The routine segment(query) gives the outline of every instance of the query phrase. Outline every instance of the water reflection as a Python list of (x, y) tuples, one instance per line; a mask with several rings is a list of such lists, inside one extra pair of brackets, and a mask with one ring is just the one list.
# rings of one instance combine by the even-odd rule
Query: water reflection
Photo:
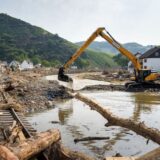
[[(104, 126), (107, 120), (103, 118), (100, 114), (95, 111), (90, 109), (87, 105), (82, 102), (75, 99), (71, 99), (73, 100), (62, 101), (55, 103), (56, 107), (52, 110), (30, 116), (29, 119), (32, 123), (37, 122), (36, 128), (40, 131), (55, 127), (60, 129), (62, 136), (62, 140), (64, 144), (74, 150), (78, 150), (95, 157), (99, 159), (106, 156), (111, 156), (119, 153), (125, 156), (132, 155), (141, 155), (159, 146), (151, 141), (148, 146), (146, 143), (146, 139), (138, 135), (133, 132), (123, 128), (119, 127), (106, 127)], [(135, 121), (144, 121), (148, 126), (160, 128), (159, 124), (160, 104), (159, 95), (151, 95), (144, 93), (136, 93), (114, 92), (94, 92), (90, 93), (84, 92), (85, 95), (96, 100), (105, 107), (110, 109), (115, 115), (126, 118), (130, 117)], [(111, 138), (109, 140), (99, 141), (93, 141), (74, 143), (74, 138), (82, 138), (89, 136), (108, 136)], [(54, 124), (48, 123), (52, 120), (58, 120), (62, 123), (58, 124)], [(149, 120), (152, 119), (152, 122)]]
[(156, 94), (152, 93), (135, 93), (131, 95), (132, 96), (130, 97), (135, 99), (135, 105), (133, 114), (133, 118), (131, 118), (135, 121), (139, 121), (141, 116), (142, 111), (144, 113), (150, 114), (152, 113), (153, 105), (159, 106), (160, 104), (160, 96)]
[(61, 106), (58, 110), (58, 116), (60, 121), (62, 125), (66, 124), (68, 119), (69, 119), (70, 115), (71, 117), (73, 113), (73, 101), (71, 100), (66, 102), (65, 103), (65, 107), (61, 108)]

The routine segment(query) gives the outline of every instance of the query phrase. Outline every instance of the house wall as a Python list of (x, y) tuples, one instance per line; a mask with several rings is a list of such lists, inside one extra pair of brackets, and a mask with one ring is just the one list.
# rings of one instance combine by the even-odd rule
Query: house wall
[(129, 61), (128, 64), (128, 72), (132, 74), (134, 73), (134, 69), (131, 61)]
[(30, 69), (34, 68), (32, 63), (26, 62), (28, 61), (23, 61), (21, 65), (20, 66), (21, 71), (22, 70), (26, 69)]
[[(129, 61), (128, 64), (128, 69), (129, 73), (133, 74), (134, 72), (134, 67), (131, 61)], [(139, 57), (142, 55), (139, 53), (135, 55), (139, 60)]]
[(147, 69), (146, 68), (153, 70), (160, 71), (160, 58), (147, 58), (143, 59), (143, 69)]

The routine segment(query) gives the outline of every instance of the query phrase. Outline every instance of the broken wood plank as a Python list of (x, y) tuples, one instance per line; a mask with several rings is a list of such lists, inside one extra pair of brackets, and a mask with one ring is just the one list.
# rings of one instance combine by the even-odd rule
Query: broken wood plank
[(79, 138), (74, 139), (75, 144), (76, 143), (81, 141), (85, 141), (98, 140), (108, 140), (110, 138), (108, 137), (83, 137), (85, 138), (81, 138), (77, 139)]
[(115, 115), (113, 115), (113, 113), (106, 109), (95, 101), (90, 99), (86, 97), (79, 93), (75, 95), (75, 99), (76, 98), (89, 105), (91, 109), (93, 109), (100, 113), (104, 118), (108, 120), (108, 123), (106, 124), (107, 128), (109, 126), (118, 126), (122, 127), (127, 128), (146, 138), (151, 140), (159, 144), (160, 144), (160, 131), (157, 129), (152, 128), (148, 127), (142, 122), (134, 122), (133, 120), (129, 119), (127, 119), (121, 118)]
[(34, 156), (43, 151), (47, 148), (54, 143), (59, 141), (61, 137), (60, 134), (59, 130), (55, 129), (54, 129), (44, 132), (40, 133), (33, 137), (28, 139), (25, 141), (21, 143), (16, 146), (7, 146), (14, 154), (16, 156), (21, 160), (28, 159)]

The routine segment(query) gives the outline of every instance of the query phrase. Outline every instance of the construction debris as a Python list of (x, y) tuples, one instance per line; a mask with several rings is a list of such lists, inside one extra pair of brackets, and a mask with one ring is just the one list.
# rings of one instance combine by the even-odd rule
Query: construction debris
[(160, 148), (157, 148), (153, 150), (135, 159), (138, 160), (158, 160), (160, 157)]
[(85, 138), (81, 138), (77, 139), (79, 138), (74, 139), (74, 142), (77, 143), (81, 141), (86, 141), (99, 140), (108, 140), (110, 138), (108, 137), (83, 137)]
[[(18, 144), (13, 146), (12, 144), (8, 144), (5, 147), (1, 146), (2, 148), (1, 152), (2, 154), (0, 156), (2, 155), (6, 155), (6, 157), (5, 156), (1, 157), (5, 159), (3, 160), (10, 160), (8, 159), (7, 158), (7, 156), (12, 155), (13, 157), (17, 157), (20, 160), (28, 159), (41, 152), (47, 148), (54, 143), (60, 140), (60, 132), (58, 130), (54, 129), (52, 130), (51, 130), (37, 134), (37, 135), (22, 142), (18, 143)], [(7, 147), (7, 150), (6, 148)]]

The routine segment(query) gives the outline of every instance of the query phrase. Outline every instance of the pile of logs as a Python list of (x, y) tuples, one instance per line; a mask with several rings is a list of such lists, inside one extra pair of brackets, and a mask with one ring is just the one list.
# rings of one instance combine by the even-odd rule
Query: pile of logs
[(62, 145), (60, 142), (61, 137), (60, 133), (58, 129), (52, 129), (45, 132), (39, 133), (32, 137), (33, 138), (26, 139), (17, 143), (10, 142), (4, 145), (0, 145), (0, 160), (25, 160), (36, 157), (38, 159), (42, 159), (42, 153), (44, 153), (45, 157), (46, 160), (73, 160), (77, 159), (82, 160), (95, 160), (91, 158), (83, 154), (83, 153), (72, 151), (69, 149), (63, 146)]
[(3, 146), (1, 144), (0, 149), (0, 159), (9, 160), (11, 159), (15, 160), (19, 160), (28, 159), (41, 152), (47, 148), (51, 145), (60, 140), (60, 134), (59, 130), (54, 129), (52, 130), (51, 130), (44, 132), (38, 134), (33, 137), (26, 140), (24, 140), (19, 143), (13, 144), (14, 143), (9, 143)]

